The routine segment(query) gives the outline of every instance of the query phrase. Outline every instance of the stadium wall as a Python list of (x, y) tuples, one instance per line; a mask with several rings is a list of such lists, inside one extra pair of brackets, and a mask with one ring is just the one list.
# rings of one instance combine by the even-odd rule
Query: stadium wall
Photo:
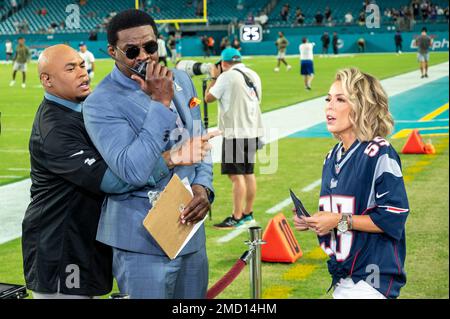
[[(107, 45), (106, 39), (106, 35), (101, 33), (98, 36), (98, 41), (87, 41), (87, 34), (82, 33), (78, 34), (33, 35), (25, 35), (26, 43), (32, 50), (32, 58), (37, 59), (41, 51), (51, 45), (59, 43), (65, 43), (77, 49), (80, 41), (84, 41), (88, 46), (89, 50), (98, 58), (107, 58), (107, 55), (98, 50), (101, 48), (105, 49)], [(357, 40), (364, 37), (366, 43), (366, 48), (365, 52), (395, 52), (394, 36), (394, 32), (367, 34), (366, 33), (338, 34), (340, 39), (339, 46), (339, 53), (358, 53)], [(264, 36), (264, 40), (259, 43), (241, 43), (243, 55), (276, 55), (276, 49), (273, 38), (268, 36)], [(303, 36), (307, 36), (310, 42), (316, 42), (315, 54), (320, 54), (322, 51), (320, 38), (322, 34), (309, 34), (299, 33), (299, 29), (294, 29), (298, 32), (286, 35), (290, 43), (287, 49), (287, 54), (298, 54), (298, 47), (301, 42)], [(199, 35), (194, 36), (184, 36), (179, 43), (178, 47), (183, 57), (196, 56), (203, 56), (202, 46)], [(430, 32), (430, 35), (434, 37), (433, 51), (449, 51), (449, 36), (448, 32), (439, 32)], [(413, 44), (413, 40), (419, 34), (416, 32), (407, 32), (402, 33), (403, 39), (403, 52), (415, 52), (416, 49)], [(220, 54), (218, 48), (221, 38), (227, 34), (219, 31), (211, 34), (216, 39), (216, 54)], [(1, 35), (0, 38), (0, 43), (4, 43), (7, 38), (14, 41), (19, 37), (18, 35), (10, 36)], [(4, 46), (0, 52), (0, 60), (5, 60)], [(271, 35), (276, 34), (277, 30), (271, 30)], [(332, 52), (331, 46), (328, 53)]]

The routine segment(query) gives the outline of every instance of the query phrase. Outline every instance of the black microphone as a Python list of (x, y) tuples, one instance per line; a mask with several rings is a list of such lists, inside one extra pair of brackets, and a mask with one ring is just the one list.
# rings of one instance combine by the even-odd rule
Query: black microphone
[(111, 57), (114, 61), (120, 64), (125, 67), (132, 72), (140, 77), (145, 80), (146, 76), (146, 68), (148, 63), (144, 61), (145, 62), (140, 62), (136, 67), (136, 68), (131, 67), (120, 61), (113, 56), (112, 57), (109, 53), (102, 49), (98, 49), (102, 52), (106, 54)]
[[(140, 77), (144, 80), (146, 79), (146, 69), (148, 64), (149, 63), (144, 61), (139, 63), (138, 64), (135, 68), (134, 68), (127, 65), (121, 61), (112, 56), (107, 52), (104, 50), (100, 48), (99, 50), (104, 53), (111, 57), (114, 61), (120, 64), (125, 67), (132, 72)], [(175, 81), (175, 77), (173, 74), (173, 81)]]

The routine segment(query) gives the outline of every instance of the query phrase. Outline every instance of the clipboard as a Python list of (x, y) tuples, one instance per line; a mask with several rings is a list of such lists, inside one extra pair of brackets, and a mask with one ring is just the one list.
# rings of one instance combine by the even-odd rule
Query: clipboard
[(189, 203), (193, 197), (191, 191), (175, 173), (164, 189), (160, 194), (159, 197), (154, 203), (143, 222), (145, 228), (160, 246), (170, 259), (176, 258), (181, 251), (200, 227), (204, 220), (190, 225), (180, 223), (180, 215), (182, 211)]

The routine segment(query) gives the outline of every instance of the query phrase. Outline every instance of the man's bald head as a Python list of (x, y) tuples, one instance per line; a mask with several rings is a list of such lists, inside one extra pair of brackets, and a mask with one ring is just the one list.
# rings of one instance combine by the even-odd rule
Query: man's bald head
[(64, 57), (71, 57), (78, 56), (78, 53), (74, 49), (67, 45), (63, 44), (59, 44), (57, 45), (51, 46), (47, 48), (43, 51), (39, 57), (38, 62), (38, 69), (39, 77), (43, 73), (50, 73), (56, 69), (61, 63), (59, 62), (64, 62)]
[(78, 53), (71, 47), (63, 44), (59, 44), (47, 48), (42, 52), (38, 60), (38, 71), (41, 83), (44, 87), (45, 91), (49, 93), (70, 101), (81, 101), (85, 99), (90, 92), (88, 81), (89, 81), (88, 75), (84, 65), (84, 61)]

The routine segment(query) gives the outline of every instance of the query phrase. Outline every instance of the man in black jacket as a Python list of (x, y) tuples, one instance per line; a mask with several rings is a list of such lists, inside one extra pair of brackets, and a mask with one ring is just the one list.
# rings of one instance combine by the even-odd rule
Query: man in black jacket
[[(39, 58), (38, 69), (41, 83), (45, 90), (45, 97), (36, 113), (29, 144), (31, 167), (31, 202), (26, 211), (22, 226), (22, 247), (24, 272), (27, 288), (31, 290), (35, 299), (84, 299), (107, 294), (112, 290), (112, 252), (110, 247), (95, 240), (102, 205), (105, 193), (126, 193), (134, 188), (122, 181), (109, 169), (92, 143), (86, 131), (83, 120), (81, 102), (90, 94), (89, 79), (83, 60), (75, 50), (65, 45), (56, 45), (46, 49)], [(154, 184), (156, 174), (161, 174), (156, 167), (153, 174), (149, 179), (149, 184)]]

